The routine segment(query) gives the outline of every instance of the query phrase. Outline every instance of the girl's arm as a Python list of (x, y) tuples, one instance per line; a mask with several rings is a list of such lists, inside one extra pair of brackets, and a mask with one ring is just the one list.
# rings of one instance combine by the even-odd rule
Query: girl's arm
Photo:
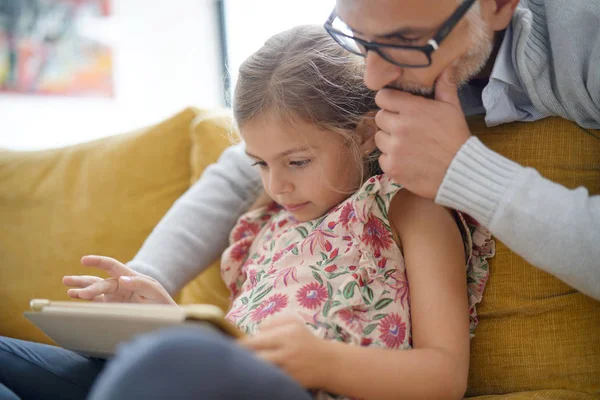
[(458, 399), (463, 397), (467, 384), (469, 357), (469, 319), (464, 248), (459, 230), (452, 216), (446, 209), (403, 190), (396, 195), (391, 205), (390, 218), (400, 238), (406, 265), (410, 291), (413, 349), (405, 351), (357, 347), (335, 342), (322, 345), (325, 353), (322, 357), (328, 368), (324, 382), (325, 390), (363, 399), (434, 398)]

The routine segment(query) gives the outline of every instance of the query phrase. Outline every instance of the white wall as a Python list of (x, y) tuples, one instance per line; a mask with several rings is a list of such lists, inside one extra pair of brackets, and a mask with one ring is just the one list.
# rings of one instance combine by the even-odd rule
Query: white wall
[(323, 24), (329, 16), (335, 5), (335, 0), (306, 0), (300, 1), (278, 0), (227, 0), (225, 3), (228, 46), (228, 61), (233, 89), (237, 79), (238, 71), (240, 64), (255, 51), (259, 49), (269, 37), (279, 32), (300, 24)]
[(113, 62), (115, 95), (113, 99), (101, 99), (69, 97), (26, 96), (0, 94), (0, 147), (28, 150), (62, 146), (122, 132), (156, 122), (190, 105), (211, 108), (222, 106), (223, 77), (221, 71), (220, 50), (216, 0), (112, 0), (113, 17), (109, 19), (110, 32), (105, 32), (113, 44)]

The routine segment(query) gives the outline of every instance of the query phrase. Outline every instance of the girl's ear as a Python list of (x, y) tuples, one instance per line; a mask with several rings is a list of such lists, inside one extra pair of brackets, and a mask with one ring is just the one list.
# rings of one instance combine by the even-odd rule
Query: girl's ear
[(359, 142), (361, 153), (364, 155), (368, 155), (372, 153), (376, 148), (375, 139), (375, 135), (378, 130), (375, 120), (375, 116), (376, 112), (369, 112), (362, 117), (357, 127), (357, 133), (359, 136)]

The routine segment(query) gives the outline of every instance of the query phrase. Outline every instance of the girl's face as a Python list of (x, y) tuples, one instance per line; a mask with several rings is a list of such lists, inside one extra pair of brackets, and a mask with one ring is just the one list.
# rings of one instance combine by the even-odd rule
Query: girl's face
[(246, 152), (254, 161), (259, 170), (264, 188), (271, 198), (290, 212), (300, 222), (312, 220), (321, 216), (346, 199), (357, 189), (361, 182), (361, 170), (352, 152), (351, 145), (340, 135), (317, 127), (301, 120), (291, 123), (284, 122), (269, 115), (256, 117), (241, 128), (241, 135), (246, 145)]

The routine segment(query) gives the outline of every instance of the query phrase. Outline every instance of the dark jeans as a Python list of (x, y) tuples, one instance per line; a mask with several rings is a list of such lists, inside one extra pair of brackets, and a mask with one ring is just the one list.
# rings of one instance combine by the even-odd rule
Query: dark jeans
[(274, 366), (264, 362), (221, 335), (199, 327), (178, 327), (144, 335), (120, 348), (115, 358), (109, 361), (87, 358), (67, 350), (45, 345), (0, 337), (0, 399), (85, 399), (91, 387), (90, 398), (94, 400), (113, 399), (275, 399), (308, 400), (312, 396), (291, 378)]
[(30, 342), (4, 337), (0, 337), (0, 399), (21, 399), (25, 400), (34, 399), (85, 399), (95, 379), (102, 369), (105, 361), (97, 359), (91, 359), (61, 348), (38, 343)]

